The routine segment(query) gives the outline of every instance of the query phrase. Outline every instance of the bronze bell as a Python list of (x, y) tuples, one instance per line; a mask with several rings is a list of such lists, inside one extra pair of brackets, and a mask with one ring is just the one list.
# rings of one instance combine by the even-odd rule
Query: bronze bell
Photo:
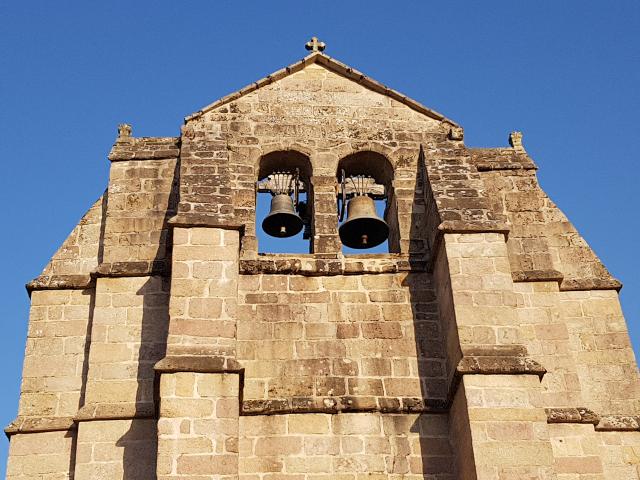
[(387, 239), (389, 232), (389, 228), (385, 221), (378, 216), (376, 210), (373, 198), (365, 195), (352, 198), (347, 205), (347, 219), (339, 228), (339, 234), (342, 242), (345, 246), (356, 249), (364, 249), (374, 247), (382, 243)]
[(275, 194), (271, 200), (271, 206), (269, 214), (265, 217), (262, 223), (263, 230), (268, 234), (275, 237), (284, 238), (293, 236), (299, 233), (303, 227), (303, 220), (295, 211), (293, 200), (288, 194)]

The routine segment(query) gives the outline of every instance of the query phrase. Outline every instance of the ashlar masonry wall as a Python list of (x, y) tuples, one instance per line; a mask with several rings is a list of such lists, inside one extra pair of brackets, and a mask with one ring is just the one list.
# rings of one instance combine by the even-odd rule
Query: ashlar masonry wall
[[(112, 150), (108, 190), (89, 210), (40, 276), (28, 284), (32, 302), (18, 418), (5, 430), (11, 439), (8, 480), (178, 480), (400, 480), (511, 480), (520, 479), (571, 480), (640, 479), (640, 395), (636, 365), (616, 293), (620, 287), (566, 218), (541, 190), (519, 134), (512, 134), (508, 148), (477, 149), (465, 147), (461, 126), (317, 51), (310, 56), (187, 117), (179, 138), (135, 138), (124, 124)], [(303, 169), (312, 214), (309, 255), (257, 254), (256, 181), (279, 161)], [(336, 216), (337, 173), (346, 158), (383, 175), (388, 192), (393, 254), (343, 255)]]
[(252, 409), (260, 410), (260, 405), (289, 404), (292, 398), (317, 405), (336, 397), (344, 397), (364, 408), (390, 409), (430, 402), (434, 404), (444, 403), (447, 395), (443, 345), (433, 284), (430, 275), (424, 272), (393, 274), (340, 275), (316, 277), (297, 275), (242, 275), (240, 279), (238, 321), (238, 360), (245, 368), (244, 402), (251, 402)]

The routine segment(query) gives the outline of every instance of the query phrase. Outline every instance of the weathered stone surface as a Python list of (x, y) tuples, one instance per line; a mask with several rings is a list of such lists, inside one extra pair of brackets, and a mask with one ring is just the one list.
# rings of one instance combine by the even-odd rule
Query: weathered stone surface
[(531, 374), (536, 375), (542, 378), (546, 372), (545, 368), (533, 359), (524, 357), (493, 355), (495, 356), (466, 356), (461, 359), (456, 370), (458, 375), (475, 374), (487, 374), (514, 375)]
[(235, 372), (241, 372), (243, 369), (240, 363), (234, 359), (226, 357), (194, 356), (167, 356), (155, 364), (154, 368), (157, 372), (166, 373), (189, 372), (212, 373)]
[(638, 417), (615, 415), (610, 415), (606, 416), (602, 416), (595, 428), (598, 431), (640, 431), (640, 425)]
[(583, 423), (597, 425), (600, 421), (600, 419), (596, 413), (586, 408), (548, 408), (546, 409), (548, 423)]
[[(92, 206), (39, 277), (29, 283), (31, 307), (18, 417), (5, 431), (11, 438), (8, 480), (105, 479), (216, 480), (384, 480), (522, 479), (584, 480), (636, 478), (640, 462), (640, 387), (637, 369), (617, 295), (620, 286), (538, 184), (535, 164), (526, 152), (520, 132), (512, 132), (508, 148), (466, 148), (460, 125), (321, 53), (321, 42), (314, 40), (308, 57), (187, 117), (179, 137), (135, 138), (130, 125), (122, 124), (111, 152), (108, 191)], [(300, 187), (307, 196), (308, 255), (258, 253), (256, 198), (265, 193), (265, 177), (278, 170), (298, 169)], [(340, 169), (373, 176), (372, 196), (387, 196), (384, 218), (390, 228), (388, 253), (348, 255), (341, 250), (336, 205)]]

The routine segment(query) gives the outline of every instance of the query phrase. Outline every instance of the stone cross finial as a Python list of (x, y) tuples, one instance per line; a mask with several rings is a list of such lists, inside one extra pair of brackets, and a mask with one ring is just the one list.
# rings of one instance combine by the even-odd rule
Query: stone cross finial
[(123, 138), (130, 137), (132, 133), (132, 128), (131, 124), (123, 123), (118, 125), (118, 136), (119, 138)]
[(310, 51), (317, 52), (321, 52), (325, 50), (326, 46), (327, 45), (323, 42), (319, 41), (317, 37), (313, 36), (310, 41), (305, 44), (305, 48)]

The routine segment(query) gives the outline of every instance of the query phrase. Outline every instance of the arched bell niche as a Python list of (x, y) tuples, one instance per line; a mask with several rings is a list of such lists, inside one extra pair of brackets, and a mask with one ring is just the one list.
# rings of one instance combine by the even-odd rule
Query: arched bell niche
[[(296, 150), (284, 150), (271, 152), (262, 156), (259, 161), (256, 188), (256, 223), (255, 227), (259, 253), (310, 253), (312, 248), (313, 211), (311, 186), (312, 166), (308, 156)], [(293, 235), (286, 229), (294, 229), (298, 222), (302, 224), (301, 230)], [(287, 201), (284, 195), (285, 189), (292, 201)], [(295, 178), (298, 186), (296, 199)], [(299, 221), (293, 217), (298, 215)], [(272, 201), (277, 196), (278, 200)]]
[[(400, 241), (396, 202), (393, 184), (394, 176), (394, 169), (387, 157), (380, 153), (372, 151), (361, 151), (346, 156), (339, 161), (336, 176), (338, 183), (339, 204), (341, 204), (343, 173), (346, 177), (345, 182), (345, 195), (347, 199), (343, 218), (339, 225), (339, 229), (344, 226), (349, 218), (347, 214), (349, 204), (355, 197), (364, 193), (374, 200), (375, 214), (384, 220), (388, 228), (388, 239), (374, 248), (363, 248), (353, 249), (344, 245), (342, 250), (344, 254), (380, 253), (384, 252), (395, 253), (400, 253)], [(353, 212), (357, 209), (353, 208), (350, 216), (353, 220)], [(345, 234), (345, 227), (341, 232)]]

